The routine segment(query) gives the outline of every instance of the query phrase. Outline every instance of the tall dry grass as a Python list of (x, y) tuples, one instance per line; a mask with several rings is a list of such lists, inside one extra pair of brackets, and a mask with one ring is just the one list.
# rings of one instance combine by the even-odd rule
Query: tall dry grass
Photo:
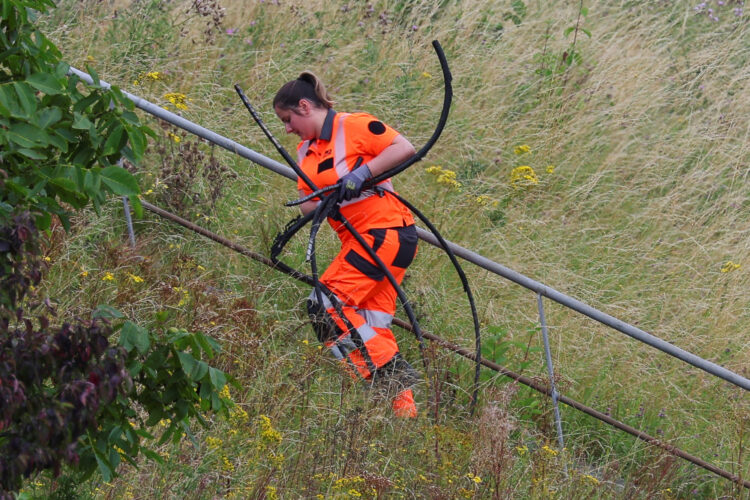
[[(94, 66), (102, 79), (175, 111), (166, 93), (186, 95), (186, 117), (275, 158), (275, 152), (243, 110), (231, 86), (240, 83), (271, 129), (290, 151), (295, 147), (269, 108), (279, 84), (310, 68), (327, 80), (340, 110), (373, 112), (420, 145), (431, 135), (442, 101), (442, 80), (429, 42), (436, 38), (444, 46), (453, 74), (454, 100), (448, 126), (427, 159), (396, 179), (397, 187), (437, 224), (445, 237), (744, 376), (750, 375), (749, 183), (748, 16), (735, 16), (736, 1), (716, 6), (718, 23), (689, 3), (585, 1), (585, 17), (578, 2), (527, 2), (518, 26), (506, 16), (515, 13), (512, 2), (382, 0), (370, 4), (312, 1), (202, 2), (204, 17), (192, 2), (64, 2), (43, 23), (72, 66)], [(99, 485), (93, 496), (122, 497), (136, 485), (148, 496), (306, 497), (389, 496), (446, 498), (503, 495), (541, 499), (553, 494), (636, 498), (741, 495), (739, 491), (563, 407), (568, 451), (556, 456), (549, 403), (521, 389), (509, 406), (488, 405), (478, 421), (465, 415), (472, 367), (444, 353), (434, 352), (432, 382), (418, 394), (424, 417), (414, 424), (396, 422), (319, 352), (299, 306), (304, 287), (151, 217), (138, 223), (139, 254), (158, 254), (145, 264), (118, 247), (122, 231), (118, 208), (113, 208), (56, 242), (49, 291), (80, 312), (102, 297), (144, 321), (157, 309), (168, 308), (174, 321), (213, 333), (225, 342), (225, 364), (245, 385), (235, 397), (250, 416), (236, 425), (219, 422), (195, 435), (198, 442), (167, 450), (167, 464), (126, 471), (114, 486)], [(744, 392), (549, 301), (545, 303), (560, 391), (720, 466), (747, 475), (748, 398)], [(183, 214), (257, 251), (268, 251), (273, 236), (294, 213), (280, 204), (295, 193), (289, 182), (218, 150), (217, 159), (239, 174), (215, 205), (197, 203)], [(467, 265), (491, 355), (528, 375), (545, 377), (534, 293)], [(441, 253), (424, 245), (404, 285), (426, 328), (461, 344), (472, 345), (471, 320), (460, 286)], [(79, 267), (148, 275), (147, 285), (82, 280)], [(142, 167), (145, 198), (159, 202), (160, 156), (155, 151)], [(501, 463), (471, 452), (473, 434), (510, 455)], [(304, 241), (293, 241), (284, 259), (303, 267)], [(513, 186), (512, 174), (519, 165), (533, 168), (536, 180)], [(434, 165), (455, 172), (460, 188), (425, 170)], [(492, 435), (487, 420), (514, 421), (514, 430)], [(416, 362), (420, 356), (408, 335), (398, 336), (404, 352)], [(284, 437), (279, 443), (264, 435), (263, 414)], [(328, 233), (321, 241), (321, 259), (331, 256), (337, 244)], [(562, 71), (574, 37), (579, 60)], [(487, 374), (481, 383), (490, 393), (504, 382)], [(437, 420), (430, 420), (437, 393), (443, 404)], [(573, 473), (562, 475), (561, 459)]]

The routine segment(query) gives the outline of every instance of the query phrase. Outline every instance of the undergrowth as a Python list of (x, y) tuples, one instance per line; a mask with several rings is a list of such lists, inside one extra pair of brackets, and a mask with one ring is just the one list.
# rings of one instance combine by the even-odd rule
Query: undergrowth
[[(275, 151), (247, 116), (231, 85), (238, 82), (287, 150), (295, 147), (269, 108), (278, 86), (307, 68), (323, 76), (342, 111), (368, 110), (400, 130), (418, 147), (430, 136), (443, 99), (440, 70), (429, 44), (435, 38), (444, 46), (453, 75), (454, 102), (445, 132), (427, 158), (396, 179), (396, 188), (427, 214), (446, 238), (746, 377), (750, 376), (750, 310), (747, 306), (750, 215), (748, 121), (748, 16), (740, 2), (581, 2), (375, 1), (370, 3), (290, 2), (131, 2), (63, 1), (41, 24), (73, 67), (93, 66), (101, 78), (276, 159)], [(73, 486), (76, 496), (100, 498), (682, 498), (748, 497), (746, 490), (563, 406), (564, 451), (558, 448), (550, 400), (493, 372), (483, 372), (479, 411), (468, 415), (472, 364), (431, 346), (425, 382), (416, 393), (421, 415), (416, 421), (400, 422), (361, 385), (349, 380), (318, 346), (299, 300), (308, 293), (305, 286), (150, 214), (135, 222), (136, 247), (127, 244), (121, 203), (114, 200), (100, 212), (77, 216), (70, 234), (55, 226), (49, 234), (44, 291), (63, 309), (82, 313), (105, 301), (146, 324), (159, 312), (176, 324), (217, 337), (224, 349), (218, 365), (243, 383), (229, 395), (238, 405), (228, 420), (217, 419), (180, 444), (161, 448), (162, 461), (121, 466), (118, 479)], [(744, 478), (750, 477), (747, 447), (750, 407), (746, 393), (552, 302), (545, 302), (559, 391), (564, 394)], [(296, 213), (281, 204), (296, 194), (288, 181), (170, 127), (154, 124), (162, 136), (150, 143), (146, 161), (136, 167), (144, 199), (266, 255), (276, 232)], [(546, 380), (535, 294), (495, 275), (465, 265), (478, 303), (487, 358), (537, 380)], [(471, 316), (459, 283), (443, 254), (423, 243), (404, 285), (425, 329), (463, 346), (472, 346)], [(64, 481), (38, 477), (29, 482), (25, 493), (33, 497), (64, 490)], [(284, 260), (304, 270), (304, 237), (298, 237), (285, 252)], [(409, 333), (396, 333), (407, 357), (419, 366), (421, 356)], [(337, 245), (329, 231), (320, 239), (320, 260), (330, 258)]]

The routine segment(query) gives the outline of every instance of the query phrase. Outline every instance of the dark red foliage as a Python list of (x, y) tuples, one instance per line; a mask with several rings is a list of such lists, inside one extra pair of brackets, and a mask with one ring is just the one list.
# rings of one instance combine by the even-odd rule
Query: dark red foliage
[(38, 235), (29, 217), (15, 219), (16, 227), (0, 228), (0, 294), (5, 298), (0, 304), (0, 498), (20, 488), (23, 478), (41, 470), (50, 469), (58, 473), (63, 463), (77, 463), (76, 443), (81, 435), (97, 426), (96, 416), (99, 409), (130, 388), (132, 381), (125, 367), (126, 352), (121, 347), (111, 345), (108, 339), (112, 333), (109, 325), (101, 321), (78, 321), (74, 324), (66, 323), (58, 327), (51, 327), (46, 316), (29, 317), (20, 305), (31, 284), (39, 281), (39, 268), (35, 242)]

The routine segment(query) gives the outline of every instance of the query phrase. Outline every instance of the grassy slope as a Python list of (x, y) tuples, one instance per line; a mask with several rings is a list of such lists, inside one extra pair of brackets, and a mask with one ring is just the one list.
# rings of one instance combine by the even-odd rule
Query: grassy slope
[[(275, 120), (268, 103), (279, 85), (309, 67), (326, 79), (342, 110), (368, 110), (392, 124), (419, 146), (430, 136), (442, 98), (439, 67), (428, 43), (437, 38), (446, 50), (454, 78), (455, 99), (447, 129), (427, 160), (399, 178), (396, 186), (430, 216), (447, 238), (747, 377), (750, 351), (748, 147), (748, 18), (732, 16), (733, 5), (719, 8), (720, 22), (712, 22), (684, 2), (585, 2), (589, 11), (575, 44), (581, 60), (565, 72), (544, 76), (539, 71), (556, 69), (573, 38), (562, 33), (577, 22), (578, 5), (571, 2), (529, 2), (521, 25), (503, 19), (511, 2), (444, 1), (439, 4), (402, 1), (347, 6), (325, 2), (221, 2), (227, 11), (208, 42), (203, 32), (210, 17), (198, 17), (188, 3), (66, 3), (45, 20), (49, 34), (76, 68), (90, 63), (104, 80), (173, 109), (163, 95), (179, 91), (189, 98), (184, 116), (275, 158), (274, 152), (245, 113), (231, 86), (238, 81), (289, 150), (296, 145)], [(413, 423), (393, 422), (386, 408), (349, 381), (318, 350), (298, 303), (305, 287), (151, 216), (137, 223), (138, 248), (127, 250), (120, 208), (115, 203), (105, 214), (83, 216), (72, 234), (54, 236), (48, 291), (64, 306), (80, 313), (105, 300), (147, 324), (156, 310), (168, 309), (175, 322), (216, 335), (227, 349), (219, 364), (233, 372), (245, 386), (233, 395), (247, 414), (196, 432), (196, 442), (162, 450), (167, 463), (128, 470), (113, 485), (99, 485), (95, 495), (196, 497), (274, 495), (286, 498), (384, 493), (409, 497), (503, 496), (544, 497), (551, 488), (566, 496), (715, 495), (733, 490), (694, 468), (671, 464), (658, 453), (563, 407), (570, 467), (581, 472), (564, 479), (558, 458), (542, 446), (555, 440), (548, 403), (487, 374), (481, 420), (464, 414), (471, 367), (442, 352), (433, 353), (443, 405), (436, 422), (428, 390), (419, 391), (423, 417)], [(750, 416), (746, 394), (550, 302), (546, 304), (553, 353), (563, 392), (727, 469), (748, 474), (747, 451), (738, 462)], [(142, 169), (145, 198), (157, 204), (176, 203), (174, 210), (257, 251), (267, 252), (273, 236), (294, 213), (280, 204), (293, 195), (292, 183), (218, 150), (218, 162), (238, 174), (210, 204), (212, 182), (198, 175), (193, 185), (200, 196), (193, 205), (179, 202), (163, 162), (175, 161), (186, 171), (191, 158), (175, 157), (192, 139), (173, 142), (165, 132)], [(467, 266), (489, 342), (488, 353), (518, 371), (527, 343), (532, 347), (527, 374), (543, 376), (534, 293)], [(439, 252), (424, 245), (405, 285), (428, 330), (469, 346), (471, 321), (459, 284)], [(515, 189), (509, 180), (514, 167), (532, 166), (539, 183)], [(452, 188), (424, 169), (435, 164), (455, 172), (462, 189)], [(303, 241), (298, 237), (284, 258), (302, 267)], [(408, 335), (400, 334), (402, 347), (415, 362), (419, 355)], [(326, 232), (320, 254), (330, 255), (336, 244)], [(529, 145), (532, 152), (516, 156), (515, 146)], [(144, 74), (159, 71), (158, 81)]]

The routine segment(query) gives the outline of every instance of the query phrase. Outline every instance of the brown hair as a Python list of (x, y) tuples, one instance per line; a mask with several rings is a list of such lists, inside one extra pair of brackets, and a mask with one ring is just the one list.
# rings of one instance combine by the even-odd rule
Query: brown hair
[(300, 74), (298, 78), (288, 82), (281, 87), (274, 98), (272, 106), (284, 109), (297, 109), (300, 99), (306, 99), (311, 102), (314, 106), (328, 109), (332, 108), (334, 102), (329, 96), (322, 81), (314, 74), (309, 71), (305, 71)]

